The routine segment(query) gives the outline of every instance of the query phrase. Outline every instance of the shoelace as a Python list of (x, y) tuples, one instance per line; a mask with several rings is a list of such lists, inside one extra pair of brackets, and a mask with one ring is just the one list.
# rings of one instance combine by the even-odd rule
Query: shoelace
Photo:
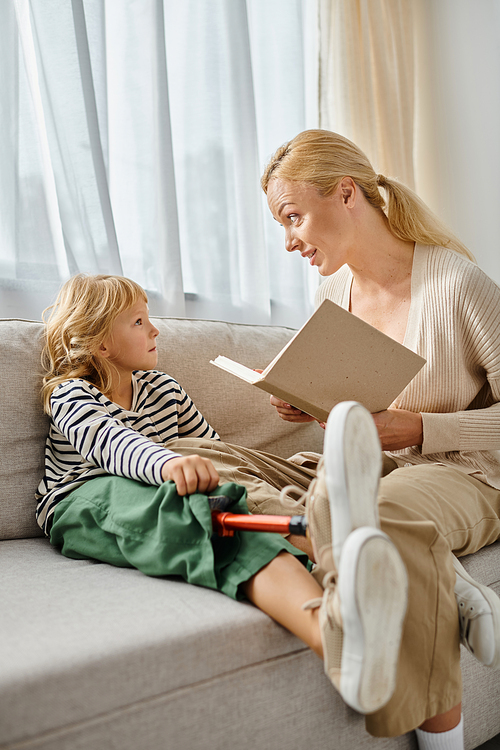
[[(323, 601), (323, 597), (319, 597), (310, 600), (306, 602), (302, 605), (302, 609), (305, 610), (315, 609), (320, 607)], [(323, 587), (326, 591), (327, 586), (335, 587), (336, 581), (336, 575), (334, 571), (331, 571), (325, 575), (323, 581)]]
[[(305, 493), (304, 491), (293, 485), (287, 485), (281, 490), (279, 500), (284, 509), (294, 511), (298, 508), (303, 506), (302, 499)], [(297, 497), (295, 498), (291, 497), (293, 493)], [(316, 483), (316, 480), (312, 481)], [(312, 489), (312, 482), (311, 487)]]
[(481, 608), (477, 608), (473, 605), (466, 606), (464, 601), (459, 601), (458, 604), (459, 620), (460, 624), (461, 638), (463, 643), (471, 653), (475, 653), (469, 640), (471, 621), (482, 614)]
[(302, 605), (301, 609), (305, 611), (319, 608), (321, 605), (323, 600), (322, 597), (318, 597), (310, 600), (306, 602)]
[[(293, 485), (288, 485), (283, 488), (280, 493), (280, 502), (285, 509), (294, 511), (299, 507), (303, 507), (304, 504), (303, 499), (305, 494), (309, 495), (314, 494), (315, 487), (317, 482), (317, 478), (314, 478), (309, 485), (308, 489), (304, 491)], [(317, 470), (318, 472), (323, 463), (323, 457), (321, 457), (317, 466)], [(292, 498), (291, 494), (296, 495), (297, 499)]]
[[(326, 606), (325, 609), (326, 616), (331, 627), (342, 627), (340, 612), (339, 610), (336, 617), (330, 606)], [(326, 574), (323, 580), (323, 585), (325, 589), (325, 595), (328, 592), (328, 588), (335, 588), (337, 577), (336, 571), (331, 571)], [(324, 596), (312, 599), (306, 602), (302, 606), (302, 610), (306, 611), (319, 608), (322, 604), (324, 599)]]

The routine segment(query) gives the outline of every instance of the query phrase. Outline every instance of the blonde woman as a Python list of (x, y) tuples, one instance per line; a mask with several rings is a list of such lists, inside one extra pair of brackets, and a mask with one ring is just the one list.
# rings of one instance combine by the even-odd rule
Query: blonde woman
[[(473, 581), (454, 557), (472, 553), (500, 538), (500, 288), (474, 264), (471, 254), (439, 221), (413, 192), (397, 181), (376, 173), (365, 155), (350, 141), (330, 131), (307, 130), (277, 150), (263, 173), (262, 183), (272, 215), (284, 228), (286, 251), (299, 253), (326, 278), (317, 293), (317, 305), (327, 297), (425, 358), (428, 363), (387, 411), (372, 415), (385, 456), (378, 494), (380, 526), (394, 542), (406, 564), (409, 580), (409, 602), (400, 651), (396, 692), (386, 706), (366, 718), (367, 730), (375, 736), (394, 736), (416, 729), (421, 748), (463, 748), (459, 638), (486, 666), (500, 667), (500, 601), (490, 590)], [(282, 418), (295, 423), (312, 419), (273, 396), (271, 401)], [(375, 454), (366, 459), (377, 473), (379, 459)]]

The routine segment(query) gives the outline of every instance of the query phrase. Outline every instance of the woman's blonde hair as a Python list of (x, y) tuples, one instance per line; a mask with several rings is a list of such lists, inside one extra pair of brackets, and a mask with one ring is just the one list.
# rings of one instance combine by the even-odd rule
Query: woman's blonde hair
[(70, 378), (82, 378), (93, 384), (105, 394), (109, 394), (111, 389), (113, 365), (103, 358), (96, 356), (98, 349), (110, 335), (117, 316), (140, 300), (148, 301), (146, 293), (136, 282), (120, 276), (78, 274), (67, 281), (61, 289), (54, 305), (45, 310), (42, 317), (45, 323), (42, 363), (46, 373), (43, 379), (42, 396), (44, 411), (50, 415), (50, 397), (57, 385)]
[[(317, 129), (304, 131), (278, 149), (268, 163), (261, 179), (262, 189), (267, 193), (270, 180), (277, 178), (294, 182), (303, 182), (312, 184), (324, 198), (334, 193), (343, 178), (351, 177), (361, 190), (369, 203), (374, 207), (383, 211), (386, 217), (390, 231), (398, 238), (426, 245), (436, 245), (451, 248), (474, 261), (473, 255), (430, 210), (412, 190), (396, 180), (377, 175), (365, 154), (353, 143), (344, 137), (330, 131)], [(382, 197), (379, 188), (386, 190), (387, 201)]]

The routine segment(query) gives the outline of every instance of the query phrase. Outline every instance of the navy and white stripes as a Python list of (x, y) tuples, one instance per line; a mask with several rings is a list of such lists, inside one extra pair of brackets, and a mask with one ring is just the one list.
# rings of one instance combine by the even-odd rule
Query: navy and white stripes
[(163, 447), (167, 441), (180, 437), (219, 439), (217, 434), (200, 413), (184, 390), (174, 379), (159, 371), (135, 371), (132, 376), (133, 396), (131, 411), (126, 410), (112, 402), (95, 387), (82, 379), (68, 380), (58, 386), (51, 397), (52, 419), (45, 452), (45, 475), (37, 490), (37, 521), (46, 533), (55, 506), (62, 498), (89, 479), (106, 474), (118, 475), (153, 485), (161, 485), (161, 467), (172, 457), (179, 455)]

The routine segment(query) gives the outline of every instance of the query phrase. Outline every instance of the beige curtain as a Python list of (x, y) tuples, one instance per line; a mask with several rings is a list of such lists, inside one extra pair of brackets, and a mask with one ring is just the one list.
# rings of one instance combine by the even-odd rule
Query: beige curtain
[(320, 48), (320, 127), (338, 132), (352, 140), (367, 154), (375, 169), (389, 177), (395, 177), (414, 189), (414, 142), (415, 78), (412, 0), (319, 0)]

